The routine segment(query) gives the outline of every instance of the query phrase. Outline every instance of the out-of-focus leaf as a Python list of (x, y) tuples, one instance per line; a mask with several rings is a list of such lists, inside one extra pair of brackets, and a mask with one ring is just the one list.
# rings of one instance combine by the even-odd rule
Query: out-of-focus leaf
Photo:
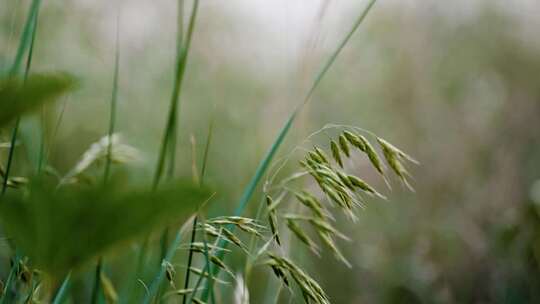
[(74, 87), (75, 81), (73, 77), (64, 73), (58, 73), (54, 74), (39, 74), (31, 75), (25, 80), (14, 78), (0, 79), (0, 127), (4, 126), (19, 116), (35, 109), (45, 102), (52, 100)]
[(43, 183), (33, 182), (25, 193), (13, 191), (0, 199), (0, 219), (5, 230), (23, 252), (35, 266), (55, 276), (65, 275), (70, 269), (75, 268), (113, 246), (150, 232), (155, 228), (183, 220), (201, 203), (209, 197), (209, 192), (190, 182), (180, 181), (155, 191), (142, 191), (138, 190), (120, 191), (112, 187), (99, 187), (87, 189), (61, 188), (47, 187)]

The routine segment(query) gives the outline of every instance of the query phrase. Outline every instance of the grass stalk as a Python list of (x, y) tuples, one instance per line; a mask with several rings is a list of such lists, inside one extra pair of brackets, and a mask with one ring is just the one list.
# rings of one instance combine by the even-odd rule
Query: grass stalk
[[(33, 0), (31, 4), (17, 51), (14, 62), (9, 71), (9, 76), (13, 77), (17, 75), (25, 53), (27, 49), (33, 49), (33, 44), (35, 35), (34, 33), (37, 29), (38, 14), (41, 1), (39, 0)], [(17, 138), (18, 131), (20, 123), (20, 118), (18, 118), (13, 128), (10, 142), (11, 144), (8, 152), (8, 156), (5, 174), (2, 186), (1, 195), (5, 193), (7, 189), (7, 185), (11, 171), (15, 149), (15, 145)], [(26, 63), (25, 74), (25, 79), (27, 76), (31, 66), (33, 52), (29, 52)]]
[[(163, 174), (166, 152), (170, 143), (170, 139), (174, 132), (174, 129), (177, 124), (177, 118), (180, 105), (180, 94), (183, 81), (190, 47), (198, 9), (199, 1), (195, 0), (193, 6), (189, 20), (189, 23), (185, 43), (181, 43), (182, 34), (178, 33), (177, 40), (177, 48), (176, 63), (175, 78), (167, 122), (162, 139), (158, 156), (158, 161), (156, 167), (156, 171), (154, 176), (153, 187), (155, 189), (159, 183)], [(183, 23), (181, 14), (178, 18), (178, 24)], [(179, 25), (179, 32), (183, 29)], [(182, 0), (180, 0), (179, 4), (181, 7)]]
[[(31, 4), (29, 12), (20, 41), (15, 60), (10, 70), (9, 75), (12, 77), (17, 74), (24, 54), (27, 48), (29, 50), (26, 62), (25, 73), (24, 78), (27, 79), (32, 61), (33, 53), (33, 47), (35, 40), (35, 33), (37, 30), (37, 24), (40, 4), (40, 0), (33, 0)], [(5, 174), (3, 182), (0, 196), (4, 195), (7, 189), (7, 185), (12, 164), (19, 125), (20, 125), (20, 117), (18, 117), (12, 132)], [(7, 292), (11, 288), (15, 281), (15, 277), (19, 266), (20, 254), (16, 252), (14, 260), (14, 264), (11, 270), (3, 292), (0, 296), (0, 304), (5, 304)]]
[[(363, 21), (377, 0), (370, 0), (359, 16), (356, 20), (352, 27), (333, 53), (332, 53), (316, 76), (310, 88), (307, 92), (303, 101), (294, 110), (279, 133), (276, 139), (259, 165), (253, 177), (246, 188), (242, 196), (234, 213), (235, 217), (242, 215), (246, 208), (261, 179), (265, 173), (274, 156), (287, 134), (296, 118), (303, 108), (310, 100), (315, 90), (336, 59)], [(207, 301), (210, 281), (206, 280), (206, 286), (203, 290), (202, 300)], [(209, 268), (214, 270), (209, 271), (210, 276), (219, 274), (220, 269), (217, 267), (213, 267), (209, 264)], [(226, 248), (228, 243), (222, 240), (218, 246)], [(217, 256), (222, 258), (226, 251), (220, 251)], [(232, 225), (231, 229), (235, 229)]]
[[(203, 157), (200, 176), (200, 180), (201, 186), (204, 182), (204, 179), (206, 171), (210, 146), (212, 139), (214, 123), (214, 116), (212, 116), (209, 126)], [(188, 255), (188, 261), (186, 269), (185, 277), (184, 282), (184, 289), (189, 288), (190, 278), (191, 271), (190, 270), (193, 260), (193, 250), (190, 249)], [(196, 216), (194, 220), (192, 228), (191, 241), (190, 243), (194, 243), (196, 238), (196, 229), (198, 221), (198, 216)], [(186, 304), (187, 296), (185, 293), (182, 300), (182, 304)], [(199, 279), (197, 286), (194, 290), (196, 291), (200, 283)], [(206, 237), (204, 240), (206, 245)], [(209, 264), (208, 261), (205, 263)]]
[[(110, 174), (112, 159), (112, 150), (113, 146), (112, 141), (112, 136), (115, 132), (118, 88), (119, 68), (120, 53), (119, 46), (119, 16), (117, 16), (116, 40), (115, 51), (115, 61), (113, 79), (112, 93), (110, 101), (110, 114), (108, 132), (108, 136), (109, 140), (107, 150), (103, 179), (103, 183), (107, 184)], [(92, 293), (92, 299), (91, 303), (103, 303), (104, 297), (101, 287), (101, 278), (104, 266), (104, 262), (103, 257), (100, 257), (96, 266), (93, 290)]]

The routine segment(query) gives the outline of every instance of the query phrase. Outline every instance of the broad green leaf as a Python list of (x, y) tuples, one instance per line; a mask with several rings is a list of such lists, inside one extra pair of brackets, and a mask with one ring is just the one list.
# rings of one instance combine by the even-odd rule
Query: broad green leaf
[(54, 99), (74, 87), (75, 81), (73, 77), (64, 73), (58, 73), (54, 74), (40, 74), (30, 75), (25, 81), (17, 78), (12, 78), (0, 79), (0, 127), (4, 126), (19, 116), (38, 108), (43, 103)]
[(114, 246), (155, 230), (155, 228), (183, 220), (201, 203), (209, 197), (209, 192), (190, 182), (181, 181), (154, 191), (143, 191), (139, 190), (121, 191), (112, 186), (81, 189), (49, 187), (40, 182), (33, 182), (25, 193), (13, 191), (0, 199), (0, 221), (7, 234), (31, 261), (37, 267), (54, 276), (64, 275), (70, 270), (77, 267)]

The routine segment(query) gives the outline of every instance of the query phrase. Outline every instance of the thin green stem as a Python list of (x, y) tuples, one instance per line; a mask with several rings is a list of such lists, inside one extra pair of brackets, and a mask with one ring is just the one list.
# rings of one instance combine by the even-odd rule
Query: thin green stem
[[(112, 139), (115, 131), (118, 88), (119, 68), (120, 53), (119, 42), (119, 32), (119, 15), (117, 15), (116, 43), (115, 48), (115, 60), (112, 93), (110, 103), (110, 113), (108, 133), (108, 142), (105, 166), (103, 180), (103, 185), (107, 184), (110, 174), (112, 159), (112, 155), (113, 143)], [(91, 303), (101, 303), (105, 300), (101, 288), (101, 278), (104, 266), (104, 262), (103, 257), (100, 257), (96, 266), (93, 290)]]
[[(214, 116), (213, 114), (209, 126), (205, 147), (203, 157), (201, 169), (200, 180), (201, 186), (204, 182), (204, 179), (206, 171), (208, 161), (208, 157), (210, 149), (210, 143), (211, 145), (214, 123)], [(187, 289), (189, 287), (190, 279), (190, 273), (191, 273), (190, 269), (192, 264), (193, 252), (190, 247), (188, 258), (188, 261), (185, 276), (184, 285), (184, 289)], [(196, 229), (197, 225), (198, 217), (196, 216), (193, 223), (191, 239), (191, 243), (194, 243), (196, 238)], [(186, 304), (187, 296), (185, 293), (183, 296), (182, 304)], [(194, 290), (195, 293), (200, 283), (200, 276), (197, 286)]]
[[(194, 251), (192, 250), (190, 245), (190, 249), (188, 255), (188, 260), (187, 265), (184, 282), (184, 289), (185, 289), (189, 288), (190, 278), (190, 272), (191, 274), (190, 268), (192, 264), (193, 256)], [(194, 219), (192, 227), (192, 231), (190, 244), (194, 244), (196, 236), (196, 231), (198, 220), (198, 219), (197, 215)], [(187, 294), (183, 294), (182, 304), (186, 304), (187, 296)]]
[(119, 67), (120, 54), (119, 37), (119, 21), (117, 18), (116, 46), (115, 59), (112, 94), (110, 102), (110, 115), (108, 132), (108, 136), (109, 142), (108, 142), (106, 158), (103, 181), (105, 185), (108, 180), (110, 175), (110, 171), (112, 160), (112, 152), (113, 146), (112, 141), (112, 137), (115, 131), (116, 120), (117, 104), (118, 89)]
[[(177, 123), (177, 119), (179, 108), (180, 94), (183, 81), (190, 47), (198, 9), (199, 1), (195, 0), (193, 6), (189, 22), (185, 45), (178, 43), (177, 48), (177, 60), (175, 76), (175, 81), (171, 98), (169, 114), (160, 149), (154, 178), (153, 187), (155, 189), (159, 183), (163, 172), (167, 148), (170, 143), (170, 138), (173, 133), (173, 129)], [(183, 37), (179, 35), (180, 38)]]
[[(34, 33), (37, 29), (38, 14), (41, 1), (39, 0), (33, 0), (29, 12), (23, 31), (14, 62), (9, 72), (9, 76), (13, 77), (16, 76), (22, 63), (23, 56), (27, 49), (33, 50), (33, 44), (35, 35)], [(4, 178), (0, 195), (2, 195), (6, 192), (13, 161), (15, 150), (15, 144), (17, 140), (17, 136), (20, 123), (20, 118), (17, 118), (15, 125), (12, 131), (11, 139), (10, 141), (11, 145), (9, 149), (8, 156)], [(33, 52), (29, 52), (26, 63), (25, 74), (24, 78), (27, 78), (32, 60)]]

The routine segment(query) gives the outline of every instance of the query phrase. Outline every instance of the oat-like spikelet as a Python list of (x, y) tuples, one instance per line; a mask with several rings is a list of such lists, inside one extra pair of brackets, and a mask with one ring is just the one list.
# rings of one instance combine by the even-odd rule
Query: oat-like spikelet
[(419, 163), (411, 157), (394, 146), (381, 138), (376, 138), (383, 152), (383, 154), (389, 166), (392, 170), (409, 189), (413, 191), (412, 186), (408, 183), (407, 176), (409, 176), (408, 172), (403, 165), (401, 161), (405, 159), (414, 163), (417, 164)]
[(221, 232), (217, 228), (207, 223), (206, 223), (202, 225), (200, 223), (199, 227), (202, 227), (198, 229), (202, 229), (207, 235), (217, 238), (222, 236)]
[(343, 168), (343, 164), (342, 159), (340, 155), (340, 151), (336, 142), (332, 140), (330, 143), (330, 144), (332, 155), (335, 160), (338, 164), (339, 166)]
[(348, 142), (353, 146), (364, 152), (365, 152), (366, 149), (365, 144), (365, 139), (362, 140), (361, 137), (348, 131), (344, 131), (343, 135), (344, 135)]
[(239, 247), (245, 251), (248, 252), (248, 249), (246, 245), (244, 245), (242, 241), (233, 233), (228, 229), (223, 227), (222, 226), (221, 230), (226, 238)]
[(354, 185), (349, 178), (348, 175), (343, 172), (339, 171), (336, 171), (337, 176), (338, 176), (340, 181), (349, 189), (352, 191), (355, 191), (355, 189)]
[(332, 226), (329, 222), (324, 220), (324, 219), (307, 216), (295, 214), (285, 214), (284, 218), (292, 220), (303, 220), (309, 222), (317, 230), (334, 235), (345, 240), (350, 240), (350, 238), (345, 235)]
[(305, 299), (307, 303), (326, 304), (330, 303), (327, 296), (323, 290), (315, 280), (308, 275), (299, 267), (291, 261), (284, 257), (278, 256), (272, 253), (268, 253), (270, 261), (270, 265), (275, 265), (281, 269), (282, 271), (287, 270), (297, 284), (300, 288)]
[(209, 256), (211, 262), (226, 272), (232, 277), (234, 278), (234, 274), (222, 260), (216, 256), (212, 255)]
[(288, 288), (289, 286), (289, 281), (286, 274), (286, 270), (273, 259), (269, 259), (263, 264), (270, 266), (277, 278), (281, 280)]
[(294, 221), (289, 219), (288, 221), (287, 219), (287, 225), (290, 231), (292, 231), (300, 241), (304, 243), (312, 252), (318, 256), (320, 255), (319, 252), (319, 248), (313, 240), (303, 231), (301, 227), (294, 222)]
[(384, 176), (384, 173), (382, 163), (377, 153), (373, 147), (369, 142), (370, 141), (365, 140), (364, 145), (365, 143), (365, 152), (367, 155), (370, 161), (375, 168), (380, 174)]
[(313, 212), (316, 216), (320, 218), (324, 218), (326, 217), (325, 210), (321, 203), (313, 196), (304, 190), (302, 193), (296, 193), (295, 195), (298, 201), (300, 202)]
[(271, 197), (267, 195), (266, 200), (268, 208), (268, 220), (271, 231), (274, 238), (277, 244), (281, 246), (280, 238), (279, 236), (277, 218), (275, 213), (275, 209), (270, 209), (270, 207), (274, 205), (274, 203)]
[(350, 263), (344, 256), (339, 249), (335, 244), (332, 238), (328, 232), (317, 231), (321, 239), (332, 251), (337, 259), (344, 263), (347, 267), (351, 268), (351, 264)]
[(340, 197), (336, 191), (330, 187), (329, 187), (325, 185), (324, 184), (322, 189), (325, 194), (338, 206), (344, 208), (346, 207), (345, 204)]
[(347, 177), (348, 179), (354, 187), (356, 187), (369, 194), (377, 196), (383, 199), (386, 199), (386, 197), (378, 192), (374, 188), (364, 181), (356, 176), (352, 175), (348, 175)]
[(350, 157), (350, 151), (347, 140), (344, 134), (341, 134), (338, 139), (339, 145), (339, 146), (343, 152), (347, 157)]
[(309, 159), (319, 164), (324, 163), (324, 159), (321, 158), (317, 153), (310, 151), (309, 150), (308, 155)]
[(386, 149), (390, 150), (397, 154), (400, 158), (405, 159), (419, 166), (419, 162), (407, 154), (390, 143), (379, 137), (376, 138), (378, 142), (381, 146), (383, 150)]
[(317, 147), (314, 147), (315, 154), (316, 153), (319, 157), (319, 158), (323, 160), (324, 163), (329, 164), (328, 156), (327, 156), (323, 150)]

